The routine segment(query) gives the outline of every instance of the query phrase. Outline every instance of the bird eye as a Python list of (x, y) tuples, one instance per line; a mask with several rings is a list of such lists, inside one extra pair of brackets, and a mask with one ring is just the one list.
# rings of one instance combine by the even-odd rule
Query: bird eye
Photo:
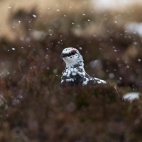
[(77, 51), (75, 50), (71, 50), (70, 53), (75, 53)]

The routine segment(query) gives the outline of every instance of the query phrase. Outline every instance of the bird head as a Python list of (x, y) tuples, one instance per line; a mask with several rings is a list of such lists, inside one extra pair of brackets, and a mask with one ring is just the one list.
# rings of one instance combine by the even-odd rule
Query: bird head
[(83, 64), (83, 60), (82, 56), (76, 48), (68, 47), (69, 48), (65, 48), (62, 52), (60, 56), (64, 61), (65, 62), (67, 67), (68, 67), (81, 63)]

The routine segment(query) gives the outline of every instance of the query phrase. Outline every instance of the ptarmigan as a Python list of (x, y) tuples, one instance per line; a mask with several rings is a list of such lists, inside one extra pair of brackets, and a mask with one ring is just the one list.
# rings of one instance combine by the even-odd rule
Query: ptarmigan
[(66, 67), (62, 74), (61, 81), (61, 85), (64, 86), (65, 84), (69, 84), (71, 86), (80, 85), (85, 86), (83, 85), (94, 84), (106, 84), (106, 81), (102, 80), (98, 78), (94, 78), (90, 76), (85, 72), (83, 58), (82, 56), (77, 49), (71, 47), (67, 47), (69, 48), (66, 48), (62, 51), (61, 56), (61, 57), (64, 61), (66, 63)]

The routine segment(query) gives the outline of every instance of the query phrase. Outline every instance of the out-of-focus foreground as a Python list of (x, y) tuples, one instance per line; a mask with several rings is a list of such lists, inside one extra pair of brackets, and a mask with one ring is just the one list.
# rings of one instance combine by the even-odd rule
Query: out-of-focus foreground
[[(139, 4), (131, 5), (122, 10), (104, 10), (98, 11), (94, 9), (94, 4), (91, 0), (85, 1), (81, 0), (65, 1), (48, 1), (42, 0), (26, 1), (0, 0), (0, 7), (1, 11), (0, 22), (0, 88), (1, 93), (0, 98), (0, 141), (5, 142), (45, 142), (49, 141), (62, 142), (135, 142), (142, 140), (142, 103), (141, 99), (130, 102), (122, 100), (122, 96), (129, 92), (137, 92), (141, 93), (142, 89), (142, 28), (141, 7)], [(84, 57), (85, 63), (85, 68), (88, 74), (106, 80), (118, 88), (121, 97), (118, 97), (111, 87), (102, 86), (86, 87), (78, 87), (62, 89), (60, 86), (60, 80), (61, 74), (64, 69), (65, 65), (60, 58), (61, 51), (67, 47), (74, 47), (78, 49)]]

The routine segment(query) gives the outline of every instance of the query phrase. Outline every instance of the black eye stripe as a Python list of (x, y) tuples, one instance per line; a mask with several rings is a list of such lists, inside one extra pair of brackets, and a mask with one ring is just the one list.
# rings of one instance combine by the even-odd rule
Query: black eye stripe
[(69, 53), (69, 55), (75, 55), (76, 53), (77, 52), (73, 52)]
[(74, 52), (70, 53), (62, 53), (63, 57), (68, 57), (72, 55), (75, 55), (76, 53), (77, 52)]

